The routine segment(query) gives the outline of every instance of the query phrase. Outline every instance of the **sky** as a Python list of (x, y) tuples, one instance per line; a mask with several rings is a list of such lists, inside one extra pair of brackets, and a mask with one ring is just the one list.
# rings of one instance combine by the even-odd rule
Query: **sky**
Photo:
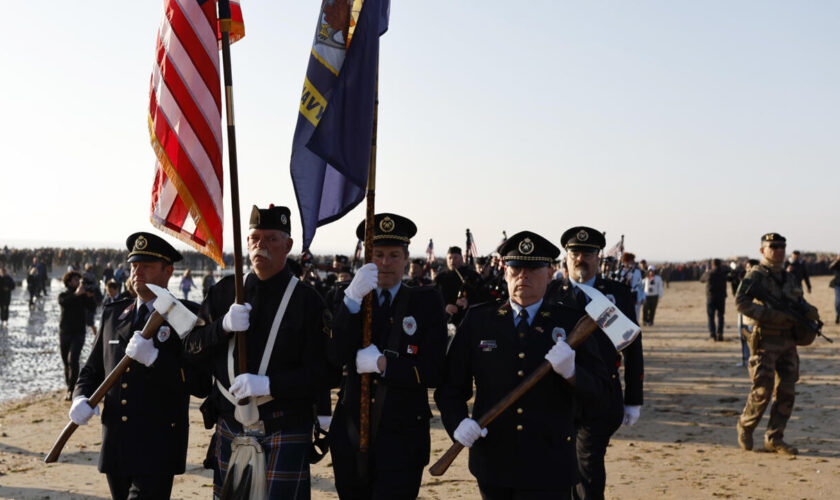
[[(392, 1), (389, 31), (381, 39), (376, 209), (409, 216), (419, 226), (410, 253), (420, 255), (432, 237), (439, 257), (451, 245), (463, 245), (466, 227), (473, 231), (480, 254), (491, 253), (505, 232), (532, 230), (557, 243), (568, 227), (584, 224), (606, 232), (609, 246), (625, 235), (626, 249), (652, 262), (758, 254), (760, 235), (772, 231), (785, 235), (792, 249), (840, 252), (837, 210), (840, 158), (840, 3), (828, 1), (578, 2), (542, 1)], [(133, 231), (156, 231), (148, 220), (155, 161), (147, 128), (149, 86), (162, 1), (116, 2), (98, 0), (81, 7), (72, 2), (14, 2), (7, 5), (6, 47), (0, 54), (0, 102), (4, 120), (0, 121), (0, 245), (120, 246)], [(300, 251), (300, 221), (288, 168), (301, 89), (320, 5), (319, 1), (242, 0), (247, 36), (232, 47), (241, 212), (245, 229), (251, 204), (290, 206), (296, 253)], [(311, 249), (315, 254), (353, 253), (356, 226), (364, 217), (364, 203), (340, 220), (318, 229)], [(225, 250), (232, 250), (229, 196), (225, 195)]]

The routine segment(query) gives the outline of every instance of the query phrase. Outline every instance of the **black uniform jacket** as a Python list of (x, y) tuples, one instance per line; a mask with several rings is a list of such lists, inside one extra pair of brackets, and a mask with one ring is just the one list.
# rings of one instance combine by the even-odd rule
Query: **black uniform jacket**
[[(554, 490), (569, 487), (577, 482), (575, 439), (575, 419), (577, 404), (594, 412), (602, 411), (608, 391), (607, 370), (599, 354), (597, 343), (590, 335), (575, 351), (576, 383), (574, 388), (553, 370), (488, 426), (488, 435), (476, 441), (470, 450), (469, 469), (480, 483), (522, 489)], [(544, 300), (527, 333), (521, 339), (513, 320), (514, 313), (508, 301), (470, 308), (447, 353), (445, 379), (435, 393), (435, 400), (440, 410), (445, 428), (451, 436), (461, 421), (469, 416), (467, 402), (473, 396), (473, 380), (476, 390), (472, 418), (477, 420), (509, 393), (543, 362), (561, 329), (570, 334), (581, 313)]]
[[(160, 474), (179, 474), (184, 472), (187, 451), (189, 392), (204, 396), (206, 379), (197, 374), (184, 360), (182, 343), (176, 331), (165, 322), (152, 338), (159, 351), (157, 360), (149, 367), (133, 360), (125, 372), (106, 394), (102, 414), (102, 447), (99, 458), (99, 470), (104, 473), (149, 475)], [(90, 397), (124, 356), (126, 347), (134, 332), (132, 327), (136, 314), (136, 300), (126, 299), (104, 306), (99, 331), (95, 338), (90, 356), (80, 373), (73, 396)], [(187, 307), (197, 312), (199, 305), (185, 300)]]
[[(260, 419), (265, 422), (267, 432), (274, 432), (281, 427), (310, 425), (314, 420), (313, 404), (316, 392), (325, 387), (326, 361), (324, 341), (326, 336), (323, 327), (324, 301), (310, 285), (298, 281), (291, 297), (277, 335), (265, 375), (269, 377), (272, 400), (259, 406)], [(212, 374), (228, 390), (231, 384), (228, 373), (228, 351), (230, 339), (234, 339), (234, 374), (238, 376), (238, 352), (234, 335), (224, 331), (222, 325), (223, 318), (235, 300), (235, 289), (233, 275), (222, 279), (211, 288), (203, 303), (200, 316), (205, 322), (204, 326), (196, 328), (185, 337), (184, 342), (188, 357), (199, 365), (209, 367)], [(246, 276), (244, 284), (244, 300), (252, 306), (249, 318), (250, 326), (245, 335), (248, 373), (257, 374), (274, 319), (291, 276), (288, 267), (263, 282), (253, 273)], [(239, 425), (234, 418), (234, 406), (222, 394), (214, 383), (210, 398), (216, 413), (235, 428)]]
[[(371, 374), (371, 396), (375, 401), (371, 406), (371, 422), (378, 421), (372, 440), (374, 467), (379, 470), (398, 469), (428, 464), (430, 449), (429, 422), (431, 417), (428, 388), (437, 386), (441, 380), (447, 339), (446, 319), (441, 294), (433, 287), (412, 288), (403, 284), (399, 289), (388, 312), (374, 304), (372, 341), (387, 357), (387, 366), (383, 375)], [(339, 366), (346, 366), (346, 375), (330, 428), (331, 448), (335, 455), (354, 453), (358, 450), (359, 409), (361, 378), (356, 371), (355, 357), (362, 344), (362, 311), (352, 315), (342, 301), (334, 314), (333, 333), (330, 344), (331, 359)], [(403, 315), (397, 312), (405, 302)], [(397, 347), (386, 352), (392, 344)]]
[[(643, 402), (642, 398), (645, 372), (644, 356), (642, 352), (642, 336), (641, 332), (636, 339), (619, 354), (610, 340), (604, 332), (599, 329), (594, 335), (601, 351), (601, 355), (610, 372), (610, 383), (614, 393), (617, 388), (617, 405), (613, 404), (611, 414), (618, 406), (618, 411), (622, 416), (618, 417), (619, 423), (624, 413), (623, 405), (634, 406), (640, 406)], [(615, 304), (631, 321), (636, 322), (636, 311), (630, 287), (615, 280), (604, 279), (599, 276), (595, 280), (595, 288), (606, 296), (615, 300)], [(553, 281), (549, 287), (547, 295), (552, 302), (557, 302), (565, 306), (578, 309), (583, 313), (586, 303), (579, 301), (568, 278)], [(624, 356), (624, 401), (622, 405), (621, 397), (621, 382), (618, 376), (618, 369)]]

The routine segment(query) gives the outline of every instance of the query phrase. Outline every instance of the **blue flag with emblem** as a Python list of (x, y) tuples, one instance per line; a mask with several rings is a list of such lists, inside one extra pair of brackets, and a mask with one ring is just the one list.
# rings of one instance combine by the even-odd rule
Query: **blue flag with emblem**
[(371, 151), (379, 46), (379, 38), (388, 28), (389, 0), (323, 0), (302, 92), (298, 119), (292, 145), (291, 175), (301, 216), (304, 249), (309, 248), (317, 227), (338, 220), (364, 199)]

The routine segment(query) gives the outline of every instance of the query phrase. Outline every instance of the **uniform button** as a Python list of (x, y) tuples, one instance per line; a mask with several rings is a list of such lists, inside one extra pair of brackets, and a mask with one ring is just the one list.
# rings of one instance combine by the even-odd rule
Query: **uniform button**
[(121, 404), (124, 405), (128, 404), (127, 403), (127, 400), (123, 399), (122, 401), (121, 399)]
[(127, 388), (127, 382), (126, 384), (125, 382), (121, 384), (121, 386), (123, 389)]
[(378, 379), (374, 379), (373, 382), (373, 384), (376, 384), (374, 385), (378, 384)]
[(571, 437), (569, 436), (567, 436), (566, 441), (569, 442), (571, 441)]
[(125, 422), (128, 420), (128, 417), (126, 416), (122, 416), (121, 419), (124, 423)]
[(126, 371), (126, 373), (130, 372), (130, 367), (131, 366), (127, 367), (125, 371)]
[(616, 378), (616, 374), (612, 374), (611, 378), (614, 379)]
[(521, 415), (522, 413), (523, 415), (523, 409), (521, 408), (517, 408), (516, 411), (516, 413)]
[(521, 425), (517, 425), (516, 428), (517, 431), (522, 431), (524, 427), (520, 424)]
[(524, 338), (525, 334), (523, 333), (519, 333), (519, 337), (522, 338)]
[(371, 398), (371, 403), (375, 403), (375, 398)]
[(421, 415), (417, 415), (416, 418), (419, 422), (422, 418), (422, 416)]
[(517, 375), (521, 377), (522, 376), (524, 376), (524, 372), (523, 370), (519, 370), (517, 373)]
[(176, 424), (173, 422), (169, 425), (171, 425), (171, 428), (175, 428)]
[(525, 353), (524, 352), (520, 352), (518, 355), (519, 358), (522, 359), (525, 357)]

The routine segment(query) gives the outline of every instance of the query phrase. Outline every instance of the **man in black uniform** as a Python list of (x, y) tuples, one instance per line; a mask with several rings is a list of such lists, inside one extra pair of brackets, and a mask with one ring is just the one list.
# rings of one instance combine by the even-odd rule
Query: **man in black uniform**
[[(412, 221), (396, 214), (382, 213), (375, 216), (372, 262), (361, 267), (346, 290), (341, 304), (335, 312), (330, 352), (337, 366), (345, 365), (347, 372), (330, 427), (331, 445), (336, 488), (341, 499), (413, 499), (417, 496), (424, 466), (429, 462), (431, 413), (428, 401), (428, 388), (437, 386), (441, 378), (447, 338), (446, 322), (442, 298), (434, 287), (411, 287), (401, 283), (409, 255), (408, 246), (417, 229)], [(359, 456), (359, 429), (361, 375), (371, 373), (370, 446), (367, 456)], [(362, 349), (362, 299), (374, 290), (371, 345)], [(365, 224), (363, 220), (356, 230), (358, 238), (363, 240)]]
[[(506, 264), (505, 271), (510, 300), (472, 307), (459, 327), (447, 355), (445, 379), (434, 395), (445, 427), (452, 438), (470, 449), (469, 469), (477, 479), (482, 499), (570, 499), (571, 490), (578, 480), (575, 447), (575, 416), (578, 403), (587, 411), (598, 411), (609, 390), (606, 368), (599, 354), (597, 342), (590, 336), (573, 351), (563, 339), (571, 331), (582, 313), (545, 299), (546, 288), (551, 279), (551, 265), (561, 251), (538, 234), (524, 231), (510, 237), (498, 249)], [(541, 364), (546, 358), (554, 369), (483, 430), (468, 413), (467, 401), (472, 397), (474, 380), (476, 394), (472, 415), (476, 419), (504, 397)]]
[[(627, 425), (633, 425), (639, 417), (642, 403), (643, 369), (643, 359), (641, 335), (622, 351), (625, 361), (625, 392), (622, 400), (622, 388), (618, 373), (621, 357), (605, 333), (600, 329), (591, 334), (597, 343), (609, 374), (609, 405), (604, 413), (583, 413), (578, 426), (576, 446), (580, 479), (573, 496), (582, 499), (603, 499), (606, 479), (604, 459), (611, 436), (623, 422)], [(548, 295), (550, 300), (574, 309), (583, 310), (588, 300), (583, 292), (576, 287), (580, 283), (596, 288), (616, 304), (628, 318), (635, 321), (635, 309), (630, 288), (623, 283), (599, 277), (600, 260), (599, 253), (604, 247), (606, 242), (601, 232), (589, 227), (579, 226), (566, 230), (561, 237), (561, 244), (567, 252), (565, 258), (568, 274), (564, 279), (552, 282)]]
[[(723, 326), (726, 298), (727, 295), (726, 288), (728, 273), (723, 267), (720, 259), (713, 259), (709, 270), (705, 271), (700, 277), (700, 281), (706, 284), (706, 303), (708, 322), (708, 327), (711, 339), (717, 341), (723, 341)], [(715, 315), (717, 315), (717, 327), (715, 324)]]
[[(287, 266), (287, 256), (293, 245), (288, 208), (271, 205), (268, 209), (252, 208), (247, 243), (253, 270), (244, 281), (244, 304), (235, 304), (234, 276), (225, 277), (212, 287), (202, 306), (201, 316), (206, 322), (204, 326), (195, 328), (184, 340), (187, 353), (198, 362), (209, 367), (216, 381), (209, 399), (216, 427), (214, 456), (217, 462), (214, 477), (214, 493), (218, 495), (229, 467), (233, 438), (247, 431), (236, 417), (234, 403), (245, 398), (254, 398), (258, 406), (257, 438), (266, 462), (267, 498), (310, 498), (309, 455), (313, 427), (315, 398), (326, 386), (325, 332), (323, 324), (325, 310), (323, 300), (313, 288), (293, 277)], [(245, 332), (248, 373), (238, 373), (238, 349), (233, 332)]]
[(69, 271), (61, 278), (66, 289), (59, 294), (58, 300), (61, 310), (59, 325), (59, 334), (61, 358), (64, 366), (65, 380), (67, 387), (66, 401), (70, 401), (79, 373), (81, 351), (85, 343), (86, 323), (85, 323), (87, 311), (96, 308), (94, 293), (88, 289), (81, 281), (81, 274), (76, 271)]
[(425, 276), (425, 261), (422, 259), (412, 259), (409, 268), (409, 277), (405, 282), (406, 285), (413, 287), (427, 286), (432, 284), (432, 281)]
[(133, 360), (120, 379), (105, 395), (102, 416), (102, 446), (99, 459), (99, 470), (106, 475), (113, 499), (140, 498), (169, 498), (174, 475), (184, 473), (187, 450), (189, 393), (200, 383), (184, 360), (182, 344), (177, 333), (164, 323), (151, 339), (143, 339), (140, 333), (152, 311), (156, 296), (146, 287), (147, 283), (166, 288), (173, 271), (173, 263), (182, 259), (181, 255), (166, 241), (151, 233), (139, 232), (129, 236), (126, 243), (129, 251), (130, 280), (138, 295), (136, 300), (126, 299), (114, 302), (104, 307), (99, 331), (95, 338), (91, 354), (80, 374), (74, 390), (70, 417), (77, 425), (84, 425), (99, 408), (91, 409), (88, 399), (117, 364), (128, 354)]
[(443, 297), (446, 312), (450, 318), (450, 322), (458, 325), (463, 318), (468, 307), (489, 300), (489, 297), (482, 293), (479, 276), (470, 266), (465, 264), (460, 247), (454, 246), (448, 249), (446, 261), (447, 269), (437, 275), (434, 280)]
[(785, 265), (786, 270), (793, 275), (797, 285), (804, 290), (802, 284), (803, 280), (807, 288), (807, 291), (810, 295), (812, 288), (810, 278), (806, 265), (802, 258), (799, 250), (794, 250)]

